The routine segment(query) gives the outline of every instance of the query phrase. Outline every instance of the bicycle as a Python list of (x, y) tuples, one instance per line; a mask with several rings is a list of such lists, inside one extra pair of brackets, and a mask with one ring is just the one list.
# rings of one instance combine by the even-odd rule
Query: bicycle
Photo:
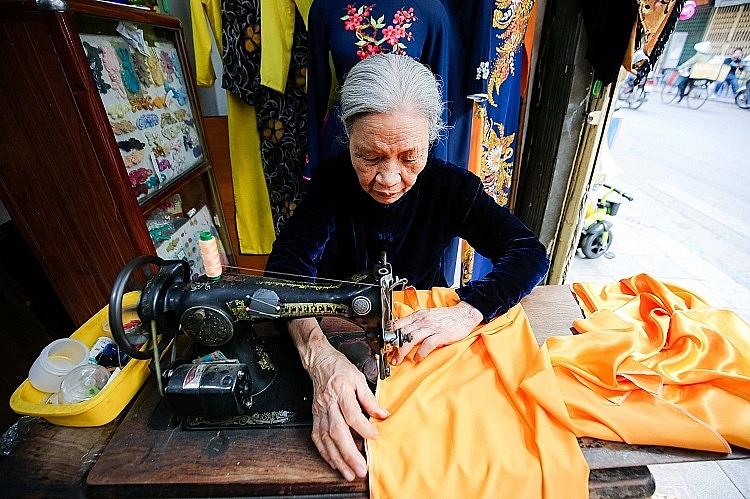
[(653, 84), (653, 81), (646, 78), (644, 78), (639, 84), (634, 86), (623, 83), (618, 93), (616, 109), (619, 109), (620, 101), (626, 104), (629, 109), (638, 109), (647, 99), (648, 92), (646, 90), (646, 84), (648, 83)]
[[(683, 98), (685, 99), (688, 107), (692, 109), (699, 109), (708, 100), (710, 93), (710, 86), (714, 80), (702, 79), (695, 79), (689, 78)], [(670, 78), (662, 89), (661, 94), (661, 99), (663, 103), (670, 104), (676, 101), (679, 96), (679, 89), (676, 83), (677, 78)]]

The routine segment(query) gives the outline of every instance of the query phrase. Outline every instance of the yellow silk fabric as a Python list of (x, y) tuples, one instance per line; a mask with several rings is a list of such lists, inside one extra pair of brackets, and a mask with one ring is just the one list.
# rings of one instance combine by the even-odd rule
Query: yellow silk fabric
[(732, 311), (713, 309), (701, 298), (680, 287), (664, 283), (646, 274), (640, 274), (631, 278), (609, 283), (574, 283), (572, 287), (587, 318), (575, 321), (573, 326), (581, 335), (549, 338), (545, 344), (576, 435), (640, 444), (666, 445), (729, 453), (729, 444), (750, 448), (750, 326)]
[[(516, 497), (579, 498), (588, 496), (588, 468), (576, 439), (569, 429), (570, 423), (546, 353), (538, 348), (524, 311), (519, 304), (507, 313), (476, 329), (466, 339), (436, 350), (416, 365), (410, 356), (399, 366), (392, 366), (392, 376), (378, 384), (377, 395), (379, 403), (392, 413), (386, 420), (372, 420), (379, 432), (379, 438), (367, 442), (371, 498), (409, 497), (462, 497), (479, 498)], [(436, 288), (431, 291), (408, 291), (394, 295), (394, 313), (399, 318), (419, 309), (454, 305), (459, 300), (453, 289)]]

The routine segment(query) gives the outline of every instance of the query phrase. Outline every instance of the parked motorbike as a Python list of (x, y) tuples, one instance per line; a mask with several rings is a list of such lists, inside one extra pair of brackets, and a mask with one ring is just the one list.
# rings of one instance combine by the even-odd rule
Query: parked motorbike
[(585, 257), (591, 259), (598, 258), (609, 250), (613, 240), (611, 228), (613, 224), (607, 217), (616, 215), (622, 202), (608, 199), (614, 193), (629, 201), (634, 199), (622, 191), (610, 185), (599, 184), (607, 190), (595, 203), (590, 203), (587, 208), (582, 231), (579, 240), (578, 246)]

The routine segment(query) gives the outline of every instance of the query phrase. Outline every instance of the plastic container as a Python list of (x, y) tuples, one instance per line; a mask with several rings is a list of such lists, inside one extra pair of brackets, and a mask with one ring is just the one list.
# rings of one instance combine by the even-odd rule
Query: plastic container
[(45, 347), (32, 365), (29, 372), (29, 381), (33, 387), (42, 392), (51, 393), (57, 392), (65, 375), (79, 366), (87, 364), (89, 359), (89, 347), (78, 339), (64, 338), (53, 341)]
[[(49, 394), (38, 390), (32, 386), (27, 378), (14, 392), (10, 400), (11, 409), (18, 414), (42, 417), (51, 423), (63, 426), (86, 427), (103, 425), (113, 420), (127, 405), (139, 390), (151, 372), (148, 367), (149, 361), (131, 359), (119, 374), (96, 396), (79, 403), (59, 405), (46, 403), (50, 398)], [(108, 307), (104, 307), (76, 331), (70, 337), (79, 340), (91, 348), (99, 337), (106, 336), (103, 325), (108, 315)], [(123, 321), (127, 322), (136, 319), (135, 306), (140, 292), (126, 293), (123, 299)]]
[(70, 404), (82, 402), (96, 396), (106, 385), (110, 375), (108, 370), (104, 366), (93, 364), (85, 364), (74, 369), (65, 375), (60, 386), (59, 398), (59, 402), (63, 404)]

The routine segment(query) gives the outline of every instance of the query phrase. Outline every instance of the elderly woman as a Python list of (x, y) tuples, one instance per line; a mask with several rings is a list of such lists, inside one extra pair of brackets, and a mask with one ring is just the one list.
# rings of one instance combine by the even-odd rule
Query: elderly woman
[[(509, 210), (496, 204), (473, 173), (430, 157), (430, 146), (439, 138), (444, 126), (440, 119), (443, 107), (436, 78), (426, 67), (405, 55), (373, 55), (352, 67), (341, 90), (341, 115), (349, 143), (348, 152), (324, 165), (311, 183), (308, 195), (288, 221), (275, 242), (267, 264), (266, 271), (342, 279), (371, 268), (385, 250), (395, 274), (421, 290), (446, 285), (441, 267), (443, 251), (453, 237), (462, 237), (494, 264), (489, 275), (456, 290), (461, 300), (456, 306), (419, 311), (395, 322), (394, 327), (412, 335), (412, 342), (397, 350), (389, 361), (394, 365), (401, 363), (412, 348), (418, 348), (413, 358), (417, 363), (436, 348), (464, 339), (477, 325), (513, 307), (546, 275), (549, 265), (544, 245)], [(323, 458), (348, 480), (365, 476), (368, 468), (351, 435), (350, 427), (364, 438), (377, 438), (376, 430), (361, 410), (376, 418), (387, 418), (389, 413), (378, 404), (362, 372), (328, 342), (315, 319), (299, 319), (288, 322), (288, 329), (314, 385), (312, 438)]]

